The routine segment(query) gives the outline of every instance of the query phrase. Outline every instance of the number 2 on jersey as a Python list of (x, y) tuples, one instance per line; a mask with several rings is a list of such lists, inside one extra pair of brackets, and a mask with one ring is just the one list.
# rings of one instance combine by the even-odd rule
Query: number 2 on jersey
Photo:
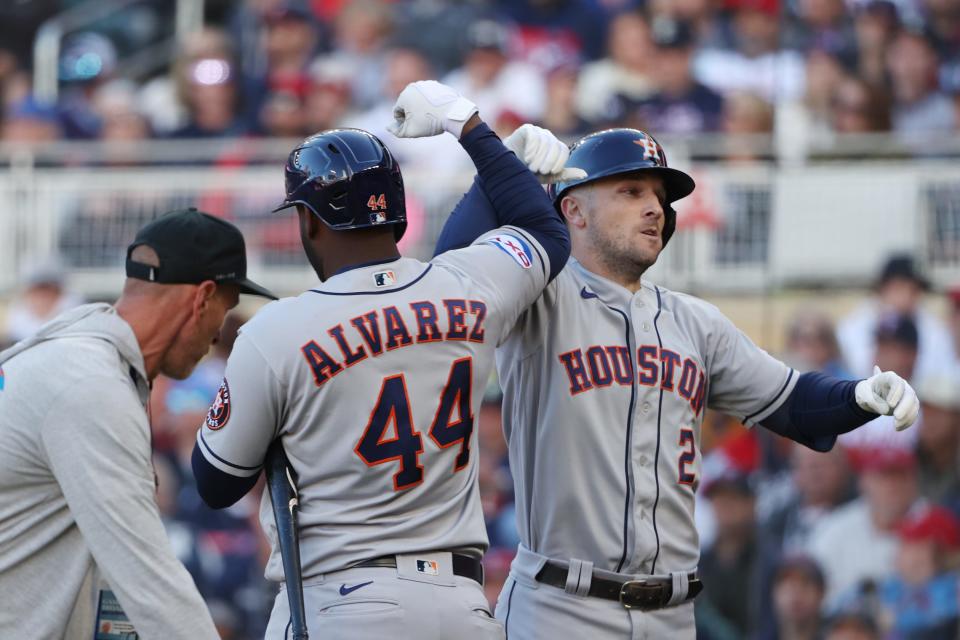
[[(392, 461), (399, 461), (400, 467), (393, 477), (395, 491), (409, 489), (422, 482), (424, 470), (418, 458), (424, 450), (422, 437), (413, 426), (409, 396), (404, 375), (400, 374), (384, 378), (378, 399), (365, 430), (355, 448), (357, 454), (369, 467)], [(468, 464), (470, 453), (469, 444), (474, 421), (471, 411), (472, 361), (468, 356), (452, 363), (447, 382), (441, 394), (436, 412), (428, 434), (438, 447), (445, 448), (462, 443), (454, 465), (454, 471), (459, 471)], [(385, 439), (391, 430), (395, 433), (395, 438)], [(454, 408), (460, 418), (453, 423)]]

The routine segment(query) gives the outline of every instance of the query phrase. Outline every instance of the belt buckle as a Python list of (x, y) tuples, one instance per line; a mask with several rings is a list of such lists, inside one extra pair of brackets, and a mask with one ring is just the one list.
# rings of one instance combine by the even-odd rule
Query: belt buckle
[(644, 579), (627, 581), (622, 584), (619, 595), (619, 603), (627, 609), (637, 609), (645, 611), (661, 608), (664, 604), (662, 600), (662, 584)]

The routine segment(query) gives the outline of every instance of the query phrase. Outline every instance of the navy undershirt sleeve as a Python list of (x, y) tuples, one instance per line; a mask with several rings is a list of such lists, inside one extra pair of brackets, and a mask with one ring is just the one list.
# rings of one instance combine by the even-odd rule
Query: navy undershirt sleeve
[(434, 255), (438, 255), (449, 250), (462, 248), (468, 246), (481, 235), (498, 227), (498, 218), (493, 206), (483, 189), (482, 181), (477, 175), (470, 189), (458, 203), (446, 222), (439, 236), (435, 250)]
[(461, 139), (461, 144), (471, 157), (477, 169), (477, 177), (472, 188), (458, 205), (443, 229), (435, 253), (466, 246), (485, 232), (504, 225), (516, 226), (525, 230), (539, 242), (549, 258), (551, 279), (562, 270), (569, 256), (570, 246), (569, 234), (548, 196), (533, 174), (500, 140), (486, 124), (480, 124)]
[(834, 446), (837, 436), (850, 431), (876, 418), (877, 414), (863, 410), (855, 401), (855, 388), (859, 380), (840, 380), (814, 371), (800, 375), (794, 389), (782, 405), (772, 414), (761, 422), (763, 426), (778, 434), (818, 451), (828, 451)]
[(205, 503), (213, 509), (220, 509), (228, 507), (234, 504), (254, 487), (260, 474), (256, 473), (248, 477), (239, 477), (224, 472), (210, 464), (203, 455), (199, 448), (199, 444), (195, 444), (191, 458), (191, 464), (195, 478), (198, 492)]

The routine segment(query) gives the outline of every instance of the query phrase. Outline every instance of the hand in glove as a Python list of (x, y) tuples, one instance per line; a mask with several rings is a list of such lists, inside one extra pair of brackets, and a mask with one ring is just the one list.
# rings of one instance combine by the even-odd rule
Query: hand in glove
[(913, 388), (902, 378), (894, 372), (881, 372), (879, 367), (875, 366), (873, 376), (858, 383), (855, 388), (855, 397), (858, 404), (862, 409), (882, 415), (890, 415), (894, 417), (896, 429), (900, 431), (910, 426), (916, 421), (919, 411), (919, 403), (917, 395)]
[(412, 82), (398, 96), (393, 112), (394, 121), (387, 126), (387, 131), (400, 138), (412, 138), (434, 136), (447, 131), (459, 139), (466, 123), (478, 111), (476, 105), (462, 96), (449, 86), (432, 80)]
[(583, 169), (564, 166), (569, 156), (569, 148), (548, 130), (531, 124), (524, 124), (504, 140), (504, 145), (513, 152), (537, 177), (542, 184), (586, 178), (587, 174)]

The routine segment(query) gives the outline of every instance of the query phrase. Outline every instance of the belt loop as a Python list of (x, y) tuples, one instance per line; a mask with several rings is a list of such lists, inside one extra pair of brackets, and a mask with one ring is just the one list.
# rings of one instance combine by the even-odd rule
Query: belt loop
[(672, 582), (672, 590), (671, 597), (665, 606), (672, 606), (683, 602), (686, 598), (688, 592), (689, 582), (689, 578), (687, 572), (673, 572), (670, 574)]
[(586, 598), (589, 593), (592, 579), (593, 563), (589, 561), (583, 561), (575, 559), (571, 559), (569, 563), (565, 588), (565, 592)]

